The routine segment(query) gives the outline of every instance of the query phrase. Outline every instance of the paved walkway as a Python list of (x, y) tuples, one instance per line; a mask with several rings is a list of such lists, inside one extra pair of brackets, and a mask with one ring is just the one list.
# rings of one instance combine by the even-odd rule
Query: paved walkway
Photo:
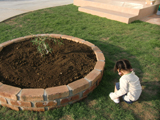
[(0, 0), (0, 22), (4, 21), (5, 20), (14, 16), (22, 14), (28, 12), (36, 10), (41, 9), (57, 6), (65, 5), (69, 4), (73, 4), (73, 0)]
[(141, 19), (141, 21), (148, 22), (148, 23), (160, 25), (160, 15), (158, 15), (154, 14), (154, 15)]

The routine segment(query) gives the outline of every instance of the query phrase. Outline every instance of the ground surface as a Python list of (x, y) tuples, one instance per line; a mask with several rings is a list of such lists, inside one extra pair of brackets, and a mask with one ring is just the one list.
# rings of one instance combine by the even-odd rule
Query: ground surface
[(84, 77), (94, 68), (96, 61), (96, 57), (92, 49), (86, 45), (67, 40), (62, 40), (63, 45), (59, 45), (54, 43), (53, 40), (46, 40), (49, 45), (53, 50), (53, 52), (46, 55), (42, 57), (40, 53), (38, 52), (37, 51), (37, 46), (35, 45), (29, 40), (29, 41), (22, 42), (10, 45), (3, 49), (0, 53), (0, 82), (11, 85), (23, 88), (44, 88), (57, 86), (62, 85), (66, 85), (74, 81)]
[[(160, 73), (160, 28), (159, 26), (140, 21), (136, 21), (130, 24), (126, 24), (104, 18), (99, 17), (84, 13), (78, 11), (78, 7), (73, 5), (68, 5), (66, 6), (56, 7), (32, 12), (19, 16), (1, 23), (0, 24), (0, 43), (20, 37), (32, 34), (52, 33), (68, 35), (84, 39), (94, 44), (100, 48), (103, 53), (105, 57), (105, 67), (103, 76), (102, 80), (97, 88), (91, 93), (88, 96), (85, 100), (53, 110), (44, 112), (40, 112), (22, 111), (18, 112), (5, 107), (0, 106), (0, 119), (5, 120), (47, 120), (73, 120), (71, 119), (80, 120), (160, 120)], [(108, 96), (110, 92), (113, 92), (114, 88), (114, 83), (119, 81), (120, 76), (116, 73), (113, 72), (113, 68), (116, 61), (124, 58), (129, 60), (136, 74), (140, 79), (143, 90), (139, 100), (130, 105), (122, 101), (118, 104), (115, 104)]]
[(15, 16), (18, 15), (22, 14), (36, 10), (41, 9), (52, 7), (65, 5), (70, 4), (74, 3), (73, 2), (73, 0), (0, 0), (0, 22), (4, 21), (5, 20)]

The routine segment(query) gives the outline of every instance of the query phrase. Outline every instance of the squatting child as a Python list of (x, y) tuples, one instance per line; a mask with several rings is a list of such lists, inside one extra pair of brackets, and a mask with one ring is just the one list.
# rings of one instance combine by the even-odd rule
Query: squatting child
[(121, 77), (119, 81), (119, 82), (116, 83), (114, 92), (111, 92), (109, 95), (112, 100), (116, 103), (119, 103), (120, 102), (119, 97), (123, 96), (122, 97), (123, 99), (126, 103), (130, 104), (139, 99), (140, 95), (141, 95), (142, 89), (139, 79), (135, 74), (132, 69), (132, 67), (129, 61), (125, 59), (117, 61), (114, 67), (114, 71), (116, 72), (116, 70)]

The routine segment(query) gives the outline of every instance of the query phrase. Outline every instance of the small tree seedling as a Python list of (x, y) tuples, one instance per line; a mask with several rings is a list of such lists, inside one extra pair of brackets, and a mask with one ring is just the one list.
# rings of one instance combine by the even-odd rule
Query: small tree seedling
[(53, 51), (52, 48), (48, 47), (50, 46), (44, 41), (49, 40), (53, 40), (56, 45), (57, 42), (58, 45), (62, 45), (63, 44), (61, 40), (53, 38), (46, 36), (39, 36), (41, 37), (37, 37), (33, 40), (32, 41), (33, 45), (37, 45), (37, 48), (38, 52), (42, 55), (40, 56), (44, 56), (47, 55)]

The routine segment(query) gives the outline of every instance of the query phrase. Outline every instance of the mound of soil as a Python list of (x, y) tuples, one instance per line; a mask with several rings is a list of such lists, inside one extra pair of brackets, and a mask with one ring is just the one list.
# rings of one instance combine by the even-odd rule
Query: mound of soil
[(17, 43), (12, 44), (4, 48), (3, 49), (0, 53), (0, 82), (10, 85), (22, 88), (44, 88), (58, 86), (62, 85), (66, 85), (70, 83), (86, 76), (89, 72), (93, 70), (96, 63), (96, 57), (92, 49), (86, 45), (67, 40), (62, 40), (63, 44), (63, 45), (60, 46), (54, 43), (53, 40), (46, 40), (46, 41), (53, 50), (53, 52), (48, 54), (43, 57), (41, 55), (37, 50), (37, 46), (35, 45), (30, 41), (34, 39), (34, 38), (31, 39), (23, 42)]

